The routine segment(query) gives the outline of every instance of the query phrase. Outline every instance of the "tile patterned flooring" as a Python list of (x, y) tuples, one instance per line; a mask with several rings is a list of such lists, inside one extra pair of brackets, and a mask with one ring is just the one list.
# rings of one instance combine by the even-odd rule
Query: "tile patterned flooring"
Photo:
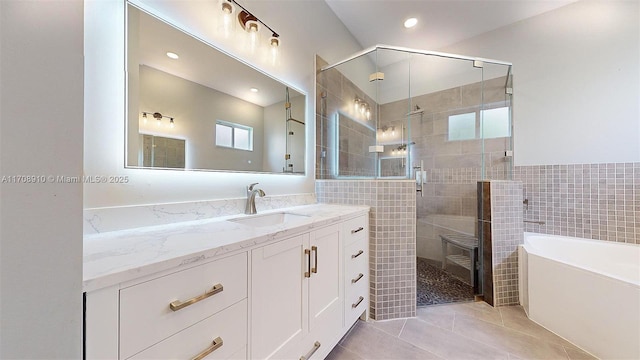
[(585, 360), (595, 358), (528, 319), (521, 305), (495, 308), (483, 302), (470, 302), (423, 307), (418, 309), (416, 318), (369, 322), (359, 321), (340, 342), (328, 356), (326, 360), (349, 360), (372, 359), (388, 360), (423, 359), (483, 359), (500, 359), (511, 360), (542, 359)]

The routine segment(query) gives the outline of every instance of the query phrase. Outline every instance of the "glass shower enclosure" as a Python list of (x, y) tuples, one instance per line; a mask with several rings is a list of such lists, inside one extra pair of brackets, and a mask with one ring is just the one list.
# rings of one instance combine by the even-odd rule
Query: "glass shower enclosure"
[[(436, 303), (441, 294), (421, 294), (421, 271), (443, 273), (466, 284), (466, 295), (482, 294), (482, 243), (477, 240), (481, 229), (478, 201), (478, 180), (510, 180), (512, 175), (512, 116), (513, 92), (511, 63), (502, 61), (382, 45), (365, 50), (337, 63), (323, 67), (318, 73), (318, 103), (316, 127), (316, 178), (324, 179), (416, 179), (416, 245), (418, 280), (418, 306)], [(478, 246), (465, 247), (459, 245), (468, 239), (473, 246), (473, 239)], [(427, 281), (429, 289), (437, 286)]]

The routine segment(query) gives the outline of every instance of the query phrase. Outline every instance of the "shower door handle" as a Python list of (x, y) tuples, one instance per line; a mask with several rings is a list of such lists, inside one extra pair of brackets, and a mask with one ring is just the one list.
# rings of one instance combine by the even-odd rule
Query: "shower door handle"
[(423, 190), (425, 182), (426, 173), (427, 172), (423, 171), (424, 167), (423, 161), (422, 159), (419, 166), (415, 166), (413, 167), (415, 176), (416, 184), (416, 192), (420, 193), (421, 197), (424, 197), (424, 192)]

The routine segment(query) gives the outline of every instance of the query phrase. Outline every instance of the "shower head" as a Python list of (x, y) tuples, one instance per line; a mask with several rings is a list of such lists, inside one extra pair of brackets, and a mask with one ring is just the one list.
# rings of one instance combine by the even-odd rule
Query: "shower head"
[(424, 110), (420, 109), (416, 110), (415, 110), (407, 113), (406, 116), (409, 116), (419, 114), (423, 114), (424, 112)]

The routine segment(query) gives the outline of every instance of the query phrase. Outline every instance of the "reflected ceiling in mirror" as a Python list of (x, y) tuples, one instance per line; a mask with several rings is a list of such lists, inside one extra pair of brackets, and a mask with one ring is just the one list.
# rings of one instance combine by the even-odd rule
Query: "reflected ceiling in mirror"
[[(305, 174), (305, 95), (198, 39), (129, 4), (127, 10), (127, 94), (128, 98), (126, 161), (127, 167), (160, 168), (181, 168), (165, 166), (167, 158), (174, 164), (184, 164), (184, 169), (192, 170), (236, 171), (297, 174)], [(148, 141), (149, 137), (184, 141), (184, 151), (174, 151), (173, 147), (161, 148)]]

